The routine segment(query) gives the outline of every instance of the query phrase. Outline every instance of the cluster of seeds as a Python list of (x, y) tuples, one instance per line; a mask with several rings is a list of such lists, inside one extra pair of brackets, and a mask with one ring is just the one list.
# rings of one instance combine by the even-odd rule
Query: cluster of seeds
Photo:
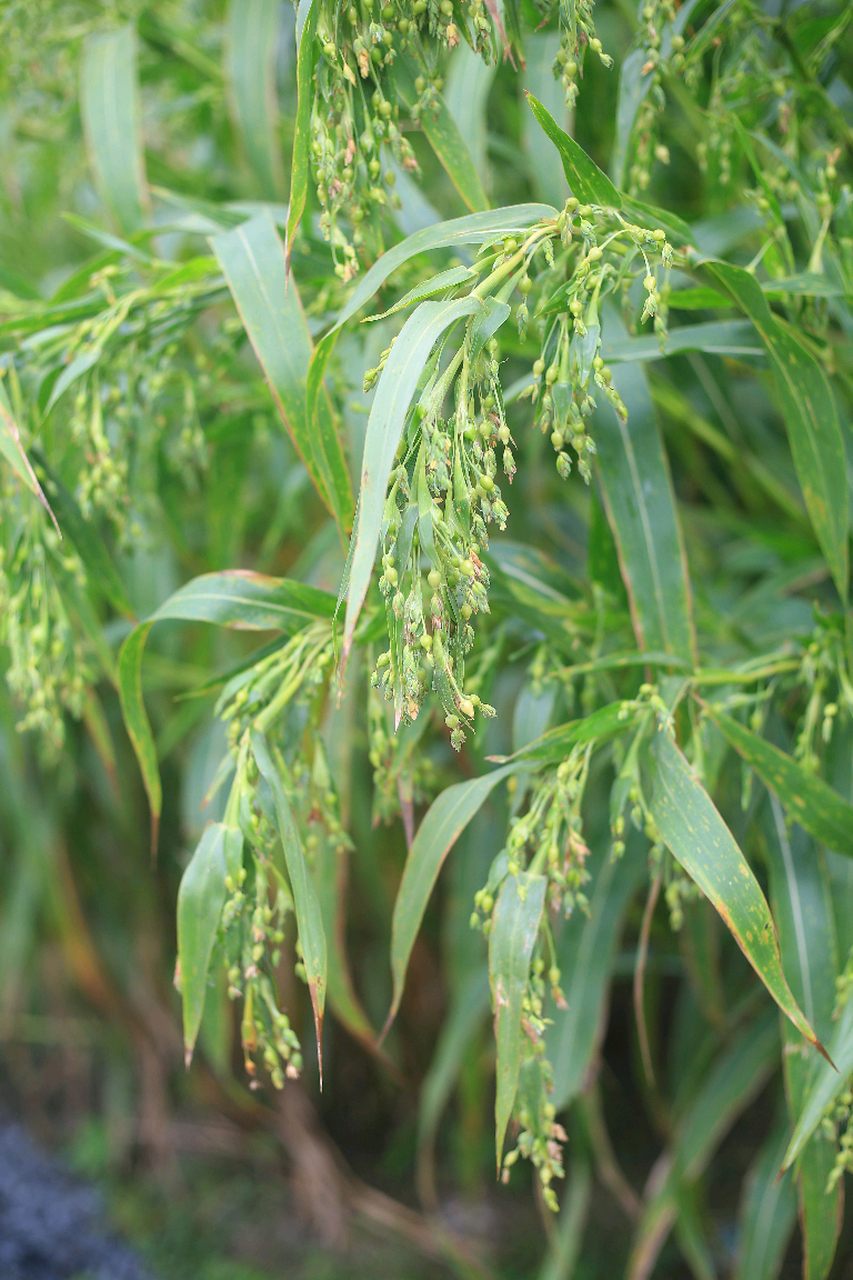
[(77, 719), (83, 714), (87, 691), (96, 676), (92, 656), (75, 623), (74, 607), (84, 607), (86, 583), (82, 564), (76, 554), (63, 545), (34, 498), (17, 494), (6, 494), (4, 520), (17, 511), (21, 522), (9, 553), (0, 544), (0, 641), (8, 650), (7, 684), (21, 713), (17, 730), (34, 733), (46, 762), (56, 762), (64, 746), (66, 713)]
[(437, 92), (444, 86), (439, 67), (442, 51), (456, 47), (463, 37), (488, 59), (493, 55), (493, 24), (483, 0), (472, 0), (465, 8), (448, 0), (359, 0), (342, 4), (336, 0), (326, 0), (318, 17), (317, 36), (321, 48), (312, 114), (310, 150), (318, 197), (322, 207), (321, 226), (337, 255), (336, 270), (345, 281), (357, 270), (357, 251), (372, 230), (381, 244), (378, 228), (380, 211), (393, 197), (396, 175), (389, 163), (389, 156), (405, 171), (418, 172), (414, 152), (401, 130), (400, 104), (408, 99), (409, 115), (414, 122), (435, 109)]

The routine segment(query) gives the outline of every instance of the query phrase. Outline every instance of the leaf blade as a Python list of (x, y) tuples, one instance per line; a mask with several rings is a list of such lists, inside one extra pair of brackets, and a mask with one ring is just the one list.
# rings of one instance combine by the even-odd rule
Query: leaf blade
[(310, 875), (290, 802), (265, 739), (258, 731), (252, 729), (250, 738), (252, 754), (273, 795), (281, 840), (293, 895), (298, 932), (313, 1011), (318, 1052), (320, 1083), (322, 1089), (322, 1031), (327, 981), (327, 945), (320, 904)]
[(508, 875), (502, 884), (494, 910), (489, 938), (489, 969), (495, 1025), (497, 1089), (495, 1107), (497, 1168), (500, 1173), (505, 1135), (514, 1104), (519, 1082), (522, 1030), (522, 1000), (527, 986), (530, 961), (543, 912), (547, 879), (543, 876), (522, 872), (517, 876)]
[(281, 27), (281, 6), (277, 0), (231, 0), (228, 10), (226, 40), (226, 60), (232, 115), (241, 137), (246, 158), (259, 181), (265, 198), (275, 199), (281, 195), (282, 169), (276, 138), (278, 119), (275, 80), (275, 62)]
[(676, 858), (715, 907), (752, 966), (784, 1014), (825, 1057), (826, 1052), (795, 1001), (783, 972), (774, 923), (760, 886), (719, 813), (682, 754), (664, 729), (658, 729), (653, 740), (654, 784), (651, 812), (662, 838)]
[(85, 138), (90, 161), (101, 197), (117, 227), (124, 233), (135, 231), (144, 224), (147, 215), (148, 201), (140, 134), (135, 30), (128, 24), (116, 30), (93, 33), (85, 42), (81, 72), (81, 111)]
[(210, 960), (226, 897), (225, 881), (227, 872), (225, 848), (226, 838), (238, 840), (242, 846), (242, 836), (219, 822), (206, 827), (181, 880), (177, 903), (178, 956), (180, 965), (186, 1067), (190, 1064), (204, 1009)]
[(306, 372), (314, 349), (294, 280), (288, 278), (283, 247), (271, 217), (264, 213), (231, 230), (211, 237), (210, 243), (222, 269), (249, 338), (289, 434), (318, 491), (344, 536), (352, 520), (353, 500), (349, 474), (327, 396), (318, 395), (317, 430), (309, 430), (306, 395)]
[(628, 410), (630, 427), (610, 411), (595, 414), (597, 465), (605, 507), (614, 536), (640, 649), (668, 651), (692, 664), (696, 661), (690, 585), (683, 540), (669, 471), (644, 372), (633, 364), (619, 370), (618, 388)]
[(794, 759), (717, 708), (706, 706), (705, 712), (734, 748), (755, 770), (768, 788), (775, 793), (793, 818), (818, 841), (841, 854), (853, 857), (853, 807), (819, 777), (809, 773)]
[(357, 519), (353, 533), (341, 665), (342, 672), (351, 647), (358, 618), (371, 581), (390, 474), (408, 410), (423, 368), (435, 343), (447, 329), (459, 319), (476, 313), (482, 305), (478, 297), (468, 296), (443, 302), (424, 302), (409, 318), (395, 341), (380, 379), (371, 409), (365, 439)]
[(393, 982), (392, 1004), (382, 1035), (386, 1034), (399, 1008), (409, 959), (428, 901), (446, 857), (461, 832), (479, 810), (493, 789), (505, 778), (518, 769), (519, 765), (509, 764), (481, 777), (448, 787), (439, 795), (425, 815), (408, 855), (393, 911), (391, 950)]

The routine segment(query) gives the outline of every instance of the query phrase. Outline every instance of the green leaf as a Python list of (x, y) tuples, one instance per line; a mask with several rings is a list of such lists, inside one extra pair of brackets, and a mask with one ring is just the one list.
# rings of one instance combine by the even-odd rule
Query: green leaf
[(347, 881), (346, 848), (339, 849), (331, 839), (321, 839), (316, 851), (312, 877), (320, 908), (327, 945), (327, 993), (329, 1004), (339, 1022), (371, 1053), (377, 1053), (375, 1033), (354, 989), (347, 957), (344, 937)]
[(222, 268), (247, 333), (294, 444), (319, 493), (336, 520), (343, 538), (351, 525), (353, 500), (347, 466), (336, 430), (328, 396), (317, 396), (317, 431), (309, 430), (306, 402), (306, 374), (313, 346), (294, 280), (288, 277), (282, 245), (271, 217), (261, 215), (235, 229), (212, 237), (210, 242)]
[(439, 795), (425, 815), (408, 855), (394, 907), (391, 944), (391, 962), (393, 978), (393, 992), (391, 1008), (382, 1033), (383, 1038), (394, 1019), (401, 1000), (409, 959), (426, 907), (447, 854), (464, 828), (479, 810), (496, 785), (520, 767), (512, 763), (479, 778), (450, 786)]
[(736, 1118), (756, 1095), (778, 1063), (779, 1051), (778, 1018), (769, 1009), (763, 1016), (740, 1032), (705, 1075), (699, 1091), (677, 1125), (670, 1150), (657, 1167), (657, 1189), (645, 1202), (627, 1270), (627, 1280), (651, 1276), (655, 1260), (669, 1234), (678, 1212), (680, 1186), (698, 1179)]
[(792, 818), (821, 843), (841, 854), (853, 857), (853, 807), (819, 777), (806, 771), (797, 761), (770, 743), (760, 738), (740, 723), (709, 704), (704, 710), (730, 743), (755, 770), (766, 786), (778, 796)]
[(662, 838), (678, 861), (712, 903), (780, 1009), (823, 1056), (827, 1054), (792, 995), (783, 972), (775, 928), (766, 899), (742, 852), (685, 758), (664, 728), (658, 730), (653, 739), (654, 785), (651, 812)]
[(622, 197), (607, 175), (600, 169), (577, 142), (562, 130), (541, 102), (530, 93), (526, 92), (528, 102), (537, 121), (558, 150), (566, 177), (573, 195), (582, 202), (617, 209), (622, 209)]
[[(432, 107), (420, 116), (421, 127), (435, 154), (466, 206), (473, 212), (489, 210), (489, 202), (481, 183), (476, 166), (466, 142), (441, 93), (436, 93)], [(415, 88), (415, 80), (419, 73), (418, 66), (410, 56), (404, 53), (397, 58), (396, 80), (398, 96), (407, 108), (412, 108), (419, 96)]]
[(645, 73), (643, 69), (648, 63), (647, 49), (635, 48), (627, 54), (620, 69), (616, 124), (616, 139), (611, 167), (613, 179), (618, 189), (624, 186), (625, 168), (629, 152), (632, 132), (638, 109), (645, 98), (653, 79), (651, 66)]
[(178, 954), (180, 966), (186, 1066), (190, 1064), (202, 1017), (207, 990), (210, 960), (226, 897), (225, 879), (227, 874), (226, 843), (242, 846), (242, 834), (217, 822), (206, 827), (181, 880), (177, 905)]
[(286, 257), (288, 268), (295, 234), (305, 209), (310, 179), (311, 116), (315, 90), (315, 72), (319, 56), (319, 48), (316, 34), (321, 0), (299, 0), (296, 19), (297, 57), (296, 79), (297, 83), (297, 108), (294, 123), (294, 135), (291, 168), (290, 196), (286, 229)]
[(88, 154), (100, 195), (115, 224), (124, 233), (133, 232), (144, 223), (149, 205), (141, 144), (136, 57), (136, 35), (133, 27), (129, 24), (116, 30), (95, 33), (89, 36), (84, 47), (81, 76), (81, 113)]
[(622, 702), (615, 702), (598, 709), (588, 716), (556, 726), (524, 746), (509, 757), (500, 756), (488, 757), (492, 762), (501, 763), (518, 760), (557, 761), (564, 759), (572, 747), (589, 743), (602, 743), (630, 729), (635, 722), (635, 717), (625, 714)]
[[(640, 649), (663, 650), (692, 663), (696, 660), (690, 586), (682, 537), (669, 471), (644, 373), (636, 365), (626, 365), (619, 370), (617, 384), (630, 418), (625, 424), (609, 409), (595, 413), (595, 434), (598, 470), (606, 512), (616, 541), (622, 574), (629, 597), (634, 627)], [(611, 311), (607, 320), (609, 328), (618, 319)]]
[[(687, 325), (670, 329), (662, 345), (654, 333), (638, 337), (609, 337), (602, 344), (601, 355), (608, 363), (643, 362), (660, 360), (683, 351), (698, 351), (730, 357), (763, 356), (764, 349), (756, 337), (754, 327), (749, 321), (735, 320), (723, 320)], [(621, 370), (615, 383), (622, 392)]]
[(792, 1179), (778, 1180), (777, 1176), (787, 1139), (787, 1125), (776, 1126), (749, 1170), (745, 1184), (745, 1194), (742, 1206), (738, 1264), (734, 1280), (774, 1280), (778, 1277), (787, 1244), (796, 1221), (797, 1199)]
[(72, 542), (88, 572), (89, 583), (112, 603), (116, 610), (127, 618), (134, 620), (135, 614), (120, 576), (104, 543), (92, 523), (85, 519), (76, 501), (53, 472), (40, 452), (34, 449), (33, 458), (44, 478), (44, 488), (63, 530)]
[(18, 426), (4, 385), (0, 377), (0, 450), (16, 474), (30, 491), (35, 494), (47, 512), (61, 538), (60, 526), (34, 471), (22, 443)]
[(265, 198), (274, 199), (280, 195), (282, 171), (278, 141), (278, 110), (276, 98), (275, 67), (280, 35), (282, 7), (279, 0), (230, 0), (226, 34), (226, 59), (232, 113), (241, 136), (245, 156), (260, 182)]
[(431, 1178), (427, 1171), (431, 1165), (431, 1155), (441, 1115), (448, 1102), (468, 1048), (480, 1031), (489, 1008), (489, 981), (487, 969), (483, 967), (472, 972), (456, 994), (443, 1024), (429, 1069), (421, 1085), (418, 1118), (418, 1182), (422, 1188)]
[(553, 1025), (548, 1029), (546, 1056), (554, 1071), (554, 1091), (551, 1099), (558, 1112), (564, 1110), (585, 1087), (588, 1072), (600, 1045), (606, 1022), (608, 993), (626, 906), (646, 870), (646, 858), (642, 840), (629, 840), (621, 860), (613, 860), (609, 855), (607, 844), (603, 839), (586, 864), (591, 875), (588, 915), (577, 908), (556, 937), (557, 962), (562, 974), (561, 983), (568, 1007), (552, 1012)]
[[(779, 800), (772, 793), (761, 814), (766, 843), (771, 903), (779, 934), (782, 961), (792, 990), (819, 1036), (827, 1040), (832, 1033), (838, 959), (831, 891), (825, 856), (816, 850), (812, 839), (799, 827), (787, 828)], [(835, 1145), (819, 1127), (807, 1142), (797, 1162), (796, 1173), (803, 1238), (804, 1274), (810, 1280), (824, 1280), (833, 1260), (840, 1221), (842, 1188), (840, 1183), (827, 1195), (827, 1182), (835, 1160)], [(783, 1067), (789, 1112), (795, 1121), (801, 1111), (811, 1078), (825, 1065), (818, 1059), (798, 1052), (797, 1035), (787, 1021), (783, 1027)], [(780, 1166), (789, 1134), (783, 1133), (781, 1149), (775, 1153), (774, 1179)]]
[(323, 1076), (322, 1053), (322, 1030), (327, 978), (327, 946), (321, 911), (316, 891), (310, 875), (290, 802), (264, 737), (254, 729), (251, 733), (251, 750), (260, 772), (269, 786), (275, 803), (278, 827), (293, 896), (298, 933), (314, 1016), (321, 1089)]
[(166, 600), (150, 617), (127, 636), (119, 654), (118, 679), (124, 721), (140, 766), (152, 816), (152, 848), (156, 849), (162, 794), (156, 748), (144, 704), (141, 675), (144, 648), (152, 626), (159, 620), (174, 619), (205, 622), (247, 630), (290, 630), (310, 619), (332, 619), (335, 606), (334, 597), (314, 587), (247, 571), (236, 571), (205, 575), (192, 580)]
[(489, 938), (489, 972), (495, 1023), (496, 1059), (496, 1154), (498, 1173), (501, 1167), (505, 1134), (513, 1108), (518, 1087), (523, 1032), (521, 1024), (523, 998), (527, 988), (531, 956), (541, 921), (547, 884), (546, 877), (522, 872), (517, 876), (509, 875), (504, 879), (494, 910)]
[(790, 328), (770, 311), (766, 298), (755, 278), (742, 268), (697, 256), (694, 260), (701, 271), (729, 293), (754, 324), (764, 342), (771, 365), (799, 481), (811, 521), (843, 602), (848, 599), (848, 538), (849, 530), (848, 491), (845, 450), (833, 394), (823, 369)]
[(364, 323), (382, 320), (416, 302), (422, 301), (442, 291), (466, 282), (473, 283), (477, 275), (476, 269), (465, 266), (457, 266), (438, 273), (409, 291), (396, 303), (385, 311), (365, 318)]
[(826, 1112), (846, 1088), (853, 1069), (853, 997), (848, 997), (829, 1043), (831, 1061), (819, 1064), (810, 1084), (802, 1111), (798, 1119), (782, 1165), (785, 1170), (798, 1158)]
[(709, 286), (699, 286), (692, 288), (679, 289), (671, 292), (668, 299), (668, 306), (670, 310), (696, 310), (730, 308), (732, 304), (730, 299), (715, 289)]
[(353, 533), (341, 665), (342, 671), (352, 644), (355, 628), (372, 576), (390, 475), (410, 404), (425, 365), (435, 343), (449, 327), (462, 317), (477, 313), (483, 305), (479, 299), (471, 295), (442, 302), (423, 302), (407, 321), (391, 349), (374, 397), (366, 431), (357, 516)]

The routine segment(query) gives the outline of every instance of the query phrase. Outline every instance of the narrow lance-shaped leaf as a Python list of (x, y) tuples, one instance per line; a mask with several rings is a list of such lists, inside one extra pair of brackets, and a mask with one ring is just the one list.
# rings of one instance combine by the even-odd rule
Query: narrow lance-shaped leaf
[(746, 1191), (741, 1213), (741, 1229), (735, 1280), (777, 1280), (790, 1234), (796, 1221), (797, 1201), (792, 1179), (778, 1180), (778, 1172), (787, 1140), (787, 1125), (776, 1126), (747, 1174)]
[(428, 902), (445, 858), (463, 829), (479, 810), (495, 786), (512, 773), (518, 771), (519, 765), (509, 764), (482, 777), (451, 786), (440, 794), (425, 815), (408, 855), (393, 912), (391, 959), (393, 978), (392, 1004), (382, 1035), (386, 1034), (396, 1014), (402, 995), (409, 958)]
[(228, 867), (226, 844), (242, 846), (242, 833), (215, 822), (206, 828), (182, 877), (178, 894), (177, 913), (178, 953), (180, 968), (186, 1065), (189, 1066), (202, 1017), (207, 989), (210, 960), (226, 897), (225, 881)]
[(783, 973), (777, 938), (770, 910), (755, 876), (715, 806), (666, 730), (661, 727), (653, 738), (654, 784), (651, 812), (663, 841), (720, 914), (739, 946), (781, 1010), (825, 1058), (826, 1052), (793, 997)]
[(432, 1150), (441, 1114), (451, 1095), (465, 1055), (474, 1039), (481, 1030), (489, 1007), (489, 983), (487, 971), (485, 967), (472, 972), (457, 993), (443, 1025), (429, 1069), (421, 1087), (418, 1120), (418, 1181), (421, 1194), (430, 1199), (435, 1199), (432, 1174)]
[(396, 269), (418, 254), (459, 245), (487, 243), (501, 235), (521, 231), (540, 220), (557, 218), (557, 210), (546, 204), (527, 204), (480, 212), (426, 227), (414, 233), (382, 255), (357, 284), (348, 301), (339, 314), (335, 324), (316, 345), (308, 368), (307, 395), (309, 421), (314, 421), (326, 367), (336, 342), (339, 329), (367, 303)]
[(148, 203), (140, 137), (135, 30), (129, 24), (116, 30), (94, 33), (87, 39), (84, 49), (81, 77), (81, 113), (88, 152), (100, 194), (119, 229), (125, 233), (137, 230), (145, 220)]
[(159, 620), (174, 619), (205, 622), (247, 630), (288, 630), (313, 619), (332, 619), (335, 605), (334, 598), (317, 588), (246, 571), (235, 571), (219, 574), (203, 575), (193, 580), (171, 596), (144, 622), (128, 635), (119, 654), (118, 679), (124, 721), (140, 766), (152, 816), (152, 848), (156, 849), (162, 793), (155, 743), (144, 705), (141, 674), (144, 648), (152, 626)]
[[(628, 411), (628, 423), (622, 421), (609, 407), (594, 414), (598, 470), (607, 517), (615, 538), (623, 579), (628, 593), (635, 630), (640, 649), (665, 650), (691, 663), (696, 659), (690, 587), (683, 541), (669, 471), (644, 372), (634, 364), (619, 368), (618, 387)], [(607, 327), (620, 324), (615, 312), (608, 312)]]
[(263, 196), (274, 200), (280, 193), (282, 169), (277, 138), (278, 113), (275, 84), (275, 64), (281, 27), (281, 0), (231, 0), (228, 13), (227, 38), (227, 65), (232, 111), (239, 129), (246, 157), (261, 183)]
[(291, 166), (291, 187), (286, 232), (286, 258), (289, 265), (295, 233), (305, 209), (310, 177), (310, 136), (311, 116), (315, 86), (314, 75), (319, 53), (316, 37), (320, 0), (299, 0), (296, 23), (297, 53), (297, 109), (294, 124), (294, 136)]
[(767, 787), (775, 793), (793, 818), (818, 841), (839, 853), (853, 857), (853, 807), (819, 777), (809, 773), (793, 758), (759, 737), (737, 721), (711, 705), (705, 708), (707, 714), (742, 757), (753, 767)]
[(528, 102), (537, 121), (558, 150), (567, 180), (574, 196), (582, 202), (617, 209), (622, 208), (622, 197), (607, 175), (601, 170), (578, 143), (560, 127), (540, 101), (527, 91)]
[(343, 538), (349, 529), (353, 511), (353, 499), (348, 470), (327, 395), (317, 395), (315, 430), (309, 430), (306, 400), (306, 371), (314, 349), (295, 283), (288, 279), (283, 248), (273, 221), (268, 215), (260, 215), (239, 227), (211, 238), (211, 245), (219, 261), (247, 333), (291, 438), (319, 493), (336, 520)]
[(444, 302), (424, 302), (408, 320), (395, 341), (380, 379), (371, 409), (365, 440), (357, 521), (354, 529), (341, 664), (342, 672), (352, 643), (355, 628), (372, 577), (389, 479), (408, 410), (423, 369), (435, 343), (447, 329), (461, 317), (473, 314), (483, 306), (478, 297), (468, 296)]
[(760, 285), (749, 272), (728, 263), (697, 257), (693, 259), (703, 274), (725, 289), (754, 323), (767, 349), (785, 422), (794, 463), (811, 521), (843, 602), (848, 599), (848, 559), (849, 503), (845, 450), (832, 390), (822, 368), (793, 331), (772, 313)]
[[(436, 92), (432, 106), (420, 116), (421, 126), (436, 156), (442, 165), (465, 205), (474, 212), (489, 209), (489, 203), (467, 144), (442, 95)], [(409, 109), (414, 105), (419, 96), (414, 85), (419, 71), (412, 59), (404, 54), (399, 57), (396, 78), (398, 96)]]
[(810, 1084), (808, 1092), (783, 1162), (783, 1169), (787, 1169), (798, 1157), (823, 1117), (846, 1087), (853, 1070), (853, 995), (847, 999), (830, 1041), (831, 1061), (819, 1064)]
[(0, 450), (24, 484), (36, 495), (50, 517), (61, 540), (62, 535), (60, 526), (34, 471), (22, 443), (18, 426), (2, 380), (0, 380)]
[(521, 1024), (523, 999), (527, 986), (531, 956), (541, 921), (547, 884), (546, 877), (523, 872), (516, 876), (508, 875), (504, 880), (495, 906), (489, 938), (489, 968), (494, 1014), (496, 1049), (496, 1155), (498, 1172), (501, 1166), (504, 1140), (518, 1088), (523, 1032)]
[(323, 1076), (322, 1053), (322, 1030), (327, 978), (327, 947), (319, 901), (310, 875), (290, 802), (264, 737), (256, 731), (251, 732), (251, 750), (260, 772), (269, 786), (274, 800), (280, 836), (293, 895), (298, 933), (314, 1016), (321, 1089)]
[(700, 1089), (678, 1124), (665, 1173), (645, 1202), (626, 1274), (626, 1280), (646, 1280), (653, 1273), (655, 1261), (676, 1219), (679, 1201), (679, 1186), (698, 1179), (733, 1122), (755, 1096), (778, 1063), (779, 1047), (778, 1020), (771, 1008), (737, 1035), (703, 1078)]
[[(771, 903), (779, 934), (781, 955), (791, 988), (818, 1035), (828, 1040), (832, 1032), (838, 962), (834, 912), (825, 855), (814, 847), (813, 839), (799, 826), (787, 827), (780, 801), (772, 793), (760, 814), (765, 840)], [(778, 1185), (790, 1188), (797, 1182), (803, 1243), (803, 1280), (824, 1280), (833, 1262), (841, 1215), (842, 1189), (840, 1182), (829, 1194), (826, 1187), (835, 1159), (835, 1144), (819, 1126), (798, 1157), (794, 1179), (787, 1178)], [(797, 1052), (797, 1033), (787, 1021), (783, 1027), (783, 1068), (788, 1109), (794, 1121), (799, 1117), (812, 1078), (827, 1065), (817, 1058)], [(771, 1177), (776, 1178), (789, 1137), (785, 1132)], [(743, 1278), (752, 1274), (744, 1267)]]

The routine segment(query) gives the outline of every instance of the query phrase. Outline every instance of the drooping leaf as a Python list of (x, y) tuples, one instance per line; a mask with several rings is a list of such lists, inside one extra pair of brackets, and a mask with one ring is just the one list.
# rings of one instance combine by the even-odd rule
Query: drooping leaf
[[(640, 649), (663, 650), (692, 663), (695, 655), (690, 586), (682, 537), (670, 476), (644, 373), (636, 365), (626, 365), (619, 369), (617, 386), (628, 411), (628, 423), (623, 422), (608, 408), (595, 414), (597, 465), (607, 514), (616, 542), (624, 581), (628, 594)], [(618, 322), (615, 314), (609, 313), (607, 323)]]
[(459, 245), (487, 243), (504, 235), (522, 231), (538, 221), (557, 218), (557, 210), (545, 204), (527, 204), (480, 212), (432, 225), (414, 232), (403, 241), (383, 254), (358, 283), (345, 306), (341, 310), (334, 325), (316, 345), (309, 365), (307, 384), (308, 412), (312, 420), (327, 364), (335, 345), (340, 328), (361, 309), (397, 269), (418, 254)]
[(228, 11), (226, 45), (226, 60), (232, 110), (241, 138), (246, 158), (258, 179), (265, 197), (272, 200), (280, 195), (282, 169), (277, 134), (278, 115), (275, 80), (275, 65), (281, 28), (282, 8), (278, 0), (231, 0)]
[[(489, 201), (483, 188), (478, 167), (458, 124), (441, 93), (436, 93), (431, 107), (422, 113), (420, 121), (424, 134), (466, 207), (473, 212), (489, 209)], [(404, 54), (397, 59), (396, 79), (398, 96), (407, 108), (412, 108), (419, 96), (415, 88), (415, 80), (420, 72), (412, 57)], [(483, 66), (482, 61), (478, 59), (478, 69)], [(471, 110), (475, 103), (466, 103)]]
[(180, 967), (186, 1065), (190, 1064), (203, 1012), (207, 990), (210, 959), (226, 897), (225, 881), (227, 872), (226, 843), (243, 846), (241, 833), (220, 823), (213, 823), (206, 827), (181, 880), (177, 906), (178, 953)]
[(626, 1280), (639, 1280), (652, 1274), (656, 1259), (671, 1230), (678, 1212), (680, 1186), (699, 1177), (736, 1118), (756, 1095), (778, 1062), (779, 1046), (778, 1019), (771, 1009), (755, 1022), (741, 1031), (704, 1077), (700, 1089), (677, 1125), (666, 1164), (661, 1161), (656, 1188), (644, 1205), (626, 1273)]
[(853, 996), (847, 999), (829, 1043), (830, 1062), (820, 1063), (812, 1076), (801, 1113), (798, 1119), (786, 1153), (782, 1168), (786, 1169), (797, 1159), (826, 1112), (846, 1088), (853, 1069)]
[(475, 1037), (481, 1029), (489, 1007), (489, 983), (488, 970), (484, 967), (472, 972), (457, 993), (442, 1027), (431, 1064), (421, 1086), (418, 1116), (418, 1181), (421, 1188), (434, 1195), (431, 1172), (432, 1150), (441, 1115), (450, 1097), (465, 1055)]
[(273, 221), (268, 215), (261, 215), (232, 230), (211, 238), (211, 245), (221, 265), (248, 336), (261, 365), (290, 436), (317, 489), (337, 523), (343, 538), (349, 529), (353, 512), (353, 499), (348, 471), (327, 395), (318, 394), (316, 406), (316, 430), (310, 430), (306, 404), (306, 374), (313, 346), (294, 280), (288, 281), (283, 248)]
[(110, 601), (118, 612), (131, 619), (135, 616), (123, 583), (108, 551), (93, 525), (85, 519), (76, 501), (54, 473), (40, 451), (33, 450), (33, 460), (44, 477), (43, 487), (64, 532), (69, 538), (87, 569), (90, 584)]
[(646, 861), (642, 840), (629, 840), (623, 857), (616, 861), (610, 858), (604, 841), (586, 864), (592, 879), (587, 894), (589, 900), (588, 915), (577, 908), (557, 936), (557, 962), (561, 972), (561, 985), (568, 1007), (552, 1012), (553, 1025), (548, 1029), (546, 1055), (554, 1070), (553, 1103), (558, 1112), (564, 1110), (583, 1089), (606, 1025), (607, 1000), (625, 909), (645, 870)]
[(124, 721), (140, 766), (152, 816), (152, 846), (156, 848), (162, 794), (156, 748), (144, 704), (141, 677), (144, 648), (152, 626), (159, 620), (172, 619), (207, 622), (246, 630), (288, 630), (310, 619), (332, 619), (335, 605), (334, 598), (315, 587), (246, 571), (232, 571), (219, 574), (201, 575), (174, 593), (147, 619), (127, 636), (119, 653), (118, 680)]
[(327, 994), (329, 1004), (337, 1019), (372, 1055), (377, 1053), (375, 1033), (354, 988), (347, 956), (344, 934), (345, 926), (346, 848), (339, 849), (332, 840), (321, 839), (316, 851), (312, 877), (318, 898), (327, 946)]
[[(801, 827), (786, 828), (781, 802), (772, 794), (762, 814), (773, 913), (778, 927), (782, 960), (792, 990), (819, 1036), (827, 1041), (832, 1034), (838, 960), (831, 892), (825, 857)], [(805, 1280), (824, 1280), (832, 1264), (839, 1228), (843, 1189), (840, 1183), (828, 1194), (827, 1184), (835, 1159), (835, 1144), (818, 1127), (798, 1158), (793, 1180), (798, 1188), (803, 1247)], [(799, 1053), (798, 1036), (787, 1020), (783, 1027), (783, 1064), (789, 1113), (794, 1121), (800, 1115), (811, 1078), (826, 1065), (819, 1059)], [(782, 1134), (782, 1149), (776, 1152), (775, 1179), (790, 1135), (788, 1129)]]
[(501, 1167), (505, 1134), (517, 1093), (522, 1049), (522, 1002), (527, 988), (530, 962), (542, 915), (547, 884), (546, 877), (522, 872), (518, 876), (508, 875), (503, 882), (494, 910), (489, 938), (489, 972), (494, 1014), (496, 1049), (496, 1155), (498, 1171)]
[(392, 1005), (383, 1031), (385, 1035), (398, 1010), (410, 956), (428, 902), (445, 858), (461, 832), (479, 810), (496, 785), (518, 769), (519, 765), (511, 764), (478, 778), (450, 786), (439, 795), (425, 815), (408, 855), (394, 907), (391, 946), (391, 960), (393, 979)]
[(483, 306), (477, 297), (468, 296), (443, 302), (425, 301), (409, 318), (395, 341), (380, 379), (372, 405), (365, 440), (357, 520), (354, 526), (342, 651), (342, 669), (352, 644), (356, 625), (372, 576), (390, 475), (409, 407), (426, 362), (435, 343), (447, 329), (462, 317), (474, 314)]
[(819, 777), (806, 771), (797, 761), (720, 710), (710, 705), (705, 711), (736, 750), (755, 770), (766, 786), (776, 794), (792, 818), (819, 841), (839, 853), (853, 857), (853, 807)]
[(750, 273), (731, 264), (695, 256), (702, 275), (724, 289), (752, 320), (766, 347), (789, 438), (795, 468), (817, 538), (828, 563), (843, 603), (848, 599), (848, 562), (849, 504), (845, 451), (833, 394), (823, 370), (792, 329), (771, 312), (762, 289)]
[(323, 1074), (322, 1045), (322, 1030), (327, 980), (327, 945), (320, 906), (310, 874), (290, 801), (263, 735), (254, 730), (251, 734), (251, 750), (260, 772), (270, 788), (275, 804), (279, 835), (283, 849), (294, 902), (298, 933), (314, 1016), (321, 1089)]
[(19, 428), (1, 378), (0, 380), (0, 450), (15, 472), (24, 483), (38, 498), (44, 507), (61, 537), (60, 526), (34, 471), (22, 443)]
[(793, 1180), (789, 1178), (778, 1180), (778, 1172), (787, 1140), (787, 1125), (777, 1124), (747, 1173), (742, 1207), (737, 1269), (734, 1280), (777, 1280), (788, 1241), (796, 1221), (797, 1201)]
[(286, 259), (289, 266), (294, 237), (306, 205), (311, 172), (310, 161), (311, 117), (315, 88), (315, 72), (319, 56), (319, 48), (316, 36), (320, 5), (319, 0), (299, 0), (296, 18), (297, 64), (296, 72), (297, 92), (297, 106), (294, 124), (294, 135), (290, 174), (291, 184), (286, 230)]
[(665, 729), (659, 729), (653, 738), (654, 784), (651, 812), (663, 840), (680, 863), (717, 910), (750, 963), (782, 1011), (811, 1043), (825, 1056), (825, 1050), (794, 999), (783, 972), (774, 923), (759, 884), (724, 821), (684, 757)]
[(84, 47), (81, 75), (81, 112), (88, 153), (100, 195), (119, 230), (125, 233), (135, 231), (145, 222), (148, 202), (140, 133), (135, 31), (131, 24), (114, 30), (97, 32), (89, 36)]

